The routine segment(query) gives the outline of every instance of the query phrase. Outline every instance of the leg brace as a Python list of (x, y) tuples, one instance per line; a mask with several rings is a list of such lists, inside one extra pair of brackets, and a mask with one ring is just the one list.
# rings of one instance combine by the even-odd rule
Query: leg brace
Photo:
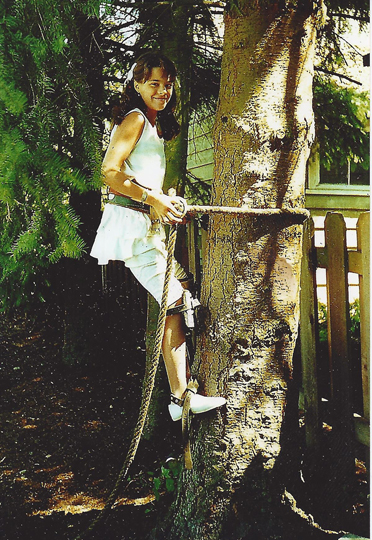
[(179, 313), (183, 313), (185, 321), (186, 327), (191, 329), (195, 327), (195, 318), (194, 313), (196, 308), (200, 306), (200, 303), (198, 299), (192, 297), (190, 291), (184, 289), (182, 296), (182, 304), (176, 306), (168, 309), (166, 313), (167, 316), (172, 315)]

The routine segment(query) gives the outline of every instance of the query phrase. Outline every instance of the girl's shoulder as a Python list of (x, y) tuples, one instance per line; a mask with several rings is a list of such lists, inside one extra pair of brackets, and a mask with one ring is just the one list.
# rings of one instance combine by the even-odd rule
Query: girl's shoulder
[(135, 122), (136, 121), (143, 124), (145, 121), (146, 123), (147, 118), (145, 114), (142, 110), (138, 108), (134, 108), (129, 111), (125, 114), (124, 119), (129, 118), (133, 121)]
[(136, 108), (131, 110), (124, 116), (123, 122), (130, 123), (134, 123), (132, 124), (143, 126), (146, 120), (146, 115), (139, 109)]
[(127, 113), (120, 124), (114, 126), (112, 130), (111, 135), (115, 132), (126, 132), (128, 129), (131, 132), (142, 132), (145, 124), (145, 116), (140, 109), (133, 109)]

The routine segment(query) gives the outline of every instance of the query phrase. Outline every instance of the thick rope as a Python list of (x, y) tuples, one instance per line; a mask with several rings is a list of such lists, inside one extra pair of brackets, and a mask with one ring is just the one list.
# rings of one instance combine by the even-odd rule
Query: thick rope
[(170, 280), (172, 274), (173, 264), (173, 258), (177, 234), (177, 230), (176, 226), (172, 226), (170, 230), (167, 249), (168, 253), (163, 292), (159, 314), (154, 346), (151, 364), (147, 376), (147, 380), (144, 388), (140, 410), (136, 426), (134, 430), (131, 443), (125, 460), (119, 474), (115, 485), (106, 502), (105, 506), (97, 518), (92, 523), (87, 530), (77, 537), (76, 540), (82, 540), (89, 537), (89, 536), (99, 523), (103, 522), (115, 502), (122, 483), (126, 477), (130, 467), (135, 457), (145, 424), (153, 390), (162, 347), (168, 303), (168, 296)]
[(207, 214), (231, 214), (236, 215), (240, 214), (254, 217), (255, 216), (290, 216), (297, 217), (304, 221), (310, 217), (310, 212), (304, 208), (262, 208), (235, 207), (225, 206), (191, 205), (187, 207), (187, 214), (194, 214), (200, 213)]

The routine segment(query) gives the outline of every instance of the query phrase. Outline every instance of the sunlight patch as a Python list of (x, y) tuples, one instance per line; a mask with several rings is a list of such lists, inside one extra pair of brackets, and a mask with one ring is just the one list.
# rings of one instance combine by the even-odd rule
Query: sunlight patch
[[(51, 500), (51, 507), (47, 510), (36, 511), (31, 514), (34, 516), (38, 515), (41, 516), (46, 516), (51, 515), (56, 512), (63, 512), (66, 514), (79, 514), (95, 510), (103, 510), (106, 501), (101, 498), (95, 498), (81, 493), (68, 496), (69, 495), (65, 495), (60, 499)], [(115, 503), (115, 507), (127, 505), (140, 506), (146, 505), (154, 501), (155, 501), (155, 495), (151, 493), (145, 497), (135, 498), (136, 499), (120, 498)]]

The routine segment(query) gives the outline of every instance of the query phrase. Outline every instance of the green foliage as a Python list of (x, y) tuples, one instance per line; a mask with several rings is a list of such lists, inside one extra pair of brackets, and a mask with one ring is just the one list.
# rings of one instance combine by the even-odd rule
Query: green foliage
[(354, 30), (358, 25), (361, 30), (365, 28), (369, 21), (369, 14), (370, 6), (368, 1), (364, 0), (339, 0), (335, 3), (334, 0), (326, 0), (325, 4), (327, 8), (327, 18), (326, 23), (322, 28), (319, 33), (317, 41), (317, 53), (318, 57), (321, 61), (319, 66), (337, 72), (337, 68), (341, 65), (347, 65), (342, 50), (342, 45), (346, 44), (343, 34), (351, 29), (353, 23)]
[(156, 500), (159, 500), (162, 492), (171, 493), (175, 491), (177, 482), (182, 470), (182, 465), (179, 460), (171, 459), (166, 464), (162, 464), (160, 470), (154, 473), (150, 472), (148, 473), (153, 483), (153, 487), (154, 493)]
[(351, 88), (340, 87), (335, 82), (316, 76), (314, 86), (314, 111), (316, 120), (317, 140), (319, 146), (321, 163), (329, 170), (333, 166), (341, 167), (350, 160), (352, 171), (359, 163), (366, 171), (369, 167), (369, 135), (368, 128), (369, 96), (365, 93), (359, 93)]
[(50, 0), (16, 1), (0, 6), (0, 245), (0, 288), (3, 308), (27, 303), (41, 290), (40, 283), (46, 284), (46, 268), (63, 257), (79, 257), (85, 246), (79, 232), (80, 220), (69, 203), (71, 192), (83, 193), (99, 185), (100, 137), (100, 126), (94, 119), (94, 113), (84, 60), (81, 54), (81, 38), (79, 34), (82, 21), (99, 14), (99, 2), (95, 0), (70, 2), (66, 0), (57, 3)]
[(343, 77), (350, 63), (349, 57), (357, 65), (362, 63), (361, 53), (345, 37), (348, 32), (365, 29), (369, 21), (369, 2), (365, 0), (325, 0), (328, 15), (326, 25), (320, 30), (317, 41), (317, 68), (319, 75), (314, 78), (314, 110), (316, 119), (317, 141), (319, 146), (321, 163), (327, 170), (334, 169), (339, 170), (349, 161), (353, 172), (359, 164), (366, 171), (369, 167), (369, 135), (368, 130), (369, 108), (369, 96), (367, 92), (358, 92), (353, 81)]
[(350, 329), (353, 339), (358, 340), (360, 339), (360, 304), (359, 299), (357, 299), (352, 303), (350, 305)]
[(342, 14), (353, 17), (357, 17), (361, 19), (369, 20), (370, 1), (366, 0), (323, 0), (327, 8), (328, 15), (331, 19), (335, 13)]
[(326, 342), (328, 338), (327, 327), (327, 306), (321, 302), (318, 302), (318, 322), (319, 340), (322, 342)]
[[(355, 299), (349, 306), (350, 320), (350, 328), (351, 338), (356, 341), (360, 341), (360, 306), (359, 299)], [(318, 304), (318, 318), (319, 338), (320, 342), (325, 342), (328, 340), (327, 325), (327, 306), (320, 301)]]

